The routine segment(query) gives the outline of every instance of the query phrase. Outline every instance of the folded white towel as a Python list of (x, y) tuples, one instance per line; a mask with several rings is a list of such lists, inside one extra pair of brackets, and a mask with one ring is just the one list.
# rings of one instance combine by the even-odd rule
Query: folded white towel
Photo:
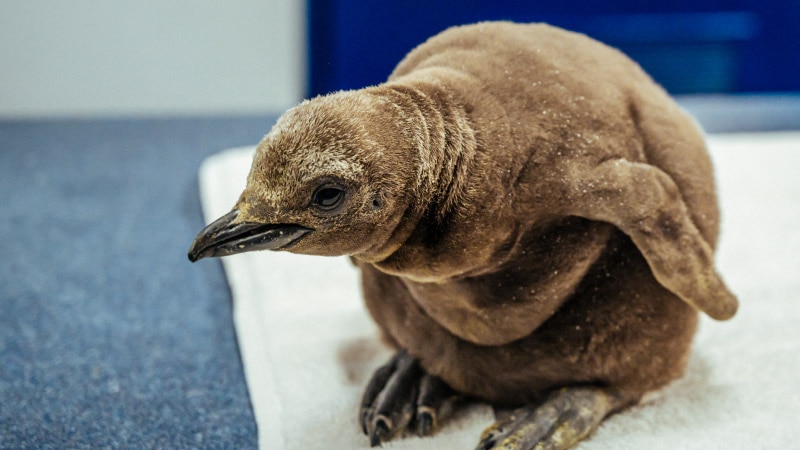
[[(639, 405), (606, 421), (592, 438), (578, 446), (582, 449), (713, 449), (800, 448), (800, 429), (794, 420), (800, 409), (800, 161), (800, 132), (716, 135), (708, 138), (717, 173), (723, 216), (722, 237), (717, 256), (719, 270), (740, 300), (740, 311), (730, 322), (720, 323), (703, 318), (685, 377), (649, 396)], [(361, 393), (373, 370), (392, 356), (378, 341), (377, 332), (361, 303), (358, 274), (347, 259), (300, 256), (277, 252), (240, 254), (222, 259), (234, 299), (234, 318), (262, 449), (368, 449), (368, 441), (358, 427), (357, 414)], [(200, 186), (204, 211), (208, 222), (227, 212), (241, 192), (250, 164), (253, 147), (231, 149), (209, 158), (201, 167)], [(458, 415), (431, 439), (411, 437), (384, 444), (385, 449), (472, 449), (481, 431), (494, 420), (489, 406), (476, 404)]]

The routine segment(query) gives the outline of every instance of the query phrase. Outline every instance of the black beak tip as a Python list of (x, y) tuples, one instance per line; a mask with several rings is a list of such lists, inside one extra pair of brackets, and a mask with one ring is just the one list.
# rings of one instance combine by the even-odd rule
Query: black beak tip
[(205, 258), (217, 256), (218, 253), (215, 246), (210, 246), (206, 243), (206, 239), (202, 232), (192, 243), (187, 253), (188, 260), (193, 263)]
[(207, 252), (202, 252), (198, 251), (196, 241), (192, 243), (192, 244), (187, 254), (188, 260), (193, 263), (205, 257)]
[(233, 210), (211, 223), (201, 230), (195, 238), (190, 247), (187, 254), (189, 261), (193, 263), (208, 256), (213, 256), (213, 250), (209, 248), (209, 245), (214, 243), (214, 239), (219, 232), (229, 227), (231, 222), (235, 219), (238, 214), (238, 210)]

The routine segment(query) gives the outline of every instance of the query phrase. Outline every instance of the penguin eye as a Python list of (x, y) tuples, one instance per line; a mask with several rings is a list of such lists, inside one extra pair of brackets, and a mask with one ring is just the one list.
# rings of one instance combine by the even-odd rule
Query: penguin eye
[(312, 197), (313, 204), (318, 208), (324, 211), (331, 211), (340, 205), (344, 197), (344, 191), (336, 187), (328, 186), (322, 186), (315, 191)]

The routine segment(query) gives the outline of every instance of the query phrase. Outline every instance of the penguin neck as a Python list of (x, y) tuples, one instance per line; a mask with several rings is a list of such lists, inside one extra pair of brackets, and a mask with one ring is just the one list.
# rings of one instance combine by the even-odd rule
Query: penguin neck
[[(409, 184), (413, 187), (412, 200), (382, 250), (380, 258), (369, 258), (380, 269), (400, 275), (407, 269), (414, 272), (422, 267), (430, 268), (436, 257), (435, 243), (438, 235), (445, 231), (449, 218), (457, 216), (459, 206), (463, 201), (469, 172), (478, 146), (475, 132), (470, 122), (468, 108), (454, 100), (454, 93), (441, 83), (424, 78), (420, 79), (405, 77), (399, 80), (385, 84), (381, 90), (382, 95), (394, 108), (397, 118), (396, 123), (403, 127), (402, 133), (410, 144), (408, 159), (416, 163), (416, 179)], [(409, 242), (427, 242), (432, 246), (404, 245)]]
[(466, 108), (455, 100), (452, 92), (440, 83), (423, 80), (404, 79), (400, 82), (387, 84), (392, 102), (398, 106), (400, 117), (413, 144), (409, 158), (417, 163), (415, 186), (415, 204), (431, 218), (441, 221), (457, 207), (466, 185), (467, 174), (476, 152), (477, 144), (475, 132), (470, 123), (469, 114)]

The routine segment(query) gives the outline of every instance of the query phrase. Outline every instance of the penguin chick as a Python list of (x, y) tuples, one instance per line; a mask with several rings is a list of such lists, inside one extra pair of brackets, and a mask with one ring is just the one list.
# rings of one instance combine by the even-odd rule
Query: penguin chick
[(584, 36), (541, 24), (524, 25), (501, 22), (451, 28), (420, 45), (403, 59), (385, 84), (359, 90), (335, 93), (306, 101), (285, 113), (257, 148), (245, 188), (232, 211), (200, 232), (189, 251), (190, 260), (265, 249), (320, 255), (350, 255), (362, 272), (363, 293), (370, 314), (399, 353), (373, 376), (362, 399), (359, 421), (373, 446), (408, 431), (428, 436), (438, 427), (444, 405), (461, 396), (483, 399), (499, 407), (515, 408), (482, 434), (477, 448), (568, 448), (591, 433), (606, 416), (640, 400), (642, 395), (682, 375), (700, 310), (721, 321), (734, 315), (738, 302), (713, 268), (719, 218), (711, 165), (699, 127), (634, 63), (619, 52)]

